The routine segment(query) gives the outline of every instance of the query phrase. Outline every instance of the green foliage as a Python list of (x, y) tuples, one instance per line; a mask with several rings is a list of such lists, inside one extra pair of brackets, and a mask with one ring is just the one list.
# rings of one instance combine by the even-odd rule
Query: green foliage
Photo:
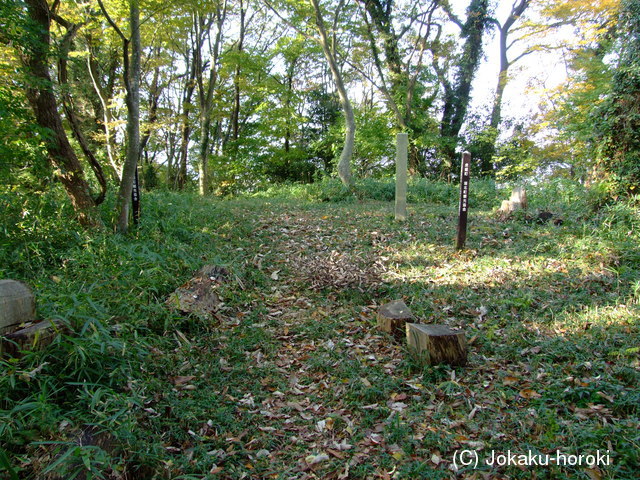
[(624, 0), (622, 6), (618, 24), (619, 60), (612, 80), (610, 92), (595, 113), (595, 133), (601, 154), (600, 166), (609, 176), (610, 181), (614, 183), (612, 194), (637, 194), (640, 190), (640, 108), (638, 101), (640, 94), (640, 0)]
[(372, 109), (356, 109), (356, 116), (357, 134), (354, 149), (353, 163), (354, 169), (358, 177), (378, 176), (382, 173), (388, 173), (393, 166), (393, 160), (395, 153), (393, 142), (393, 132), (391, 126), (391, 119), (387, 113), (374, 108)]
[[(374, 474), (381, 464), (409, 475), (447, 476), (446, 466), (427, 461), (436, 450), (443, 460), (462, 447), (456, 430), (431, 429), (430, 425), (465, 421), (465, 438), (496, 442), (494, 448), (554, 449), (571, 438), (571, 448), (590, 451), (615, 442), (615, 478), (634, 479), (637, 454), (626, 439), (637, 443), (637, 306), (640, 217), (637, 200), (611, 203), (592, 215), (586, 188), (561, 179), (528, 187), (530, 210), (548, 208), (566, 219), (563, 225), (496, 219), (494, 210), (506, 193), (489, 180), (473, 180), (468, 252), (453, 252), (458, 186), (419, 179), (411, 180), (412, 216), (402, 225), (392, 221), (393, 180), (368, 178), (347, 191), (336, 178), (310, 184), (281, 186), (247, 199), (219, 200), (154, 191), (144, 195), (141, 225), (126, 238), (104, 232), (87, 234), (77, 224), (65, 222), (65, 196), (22, 197), (17, 206), (2, 204), (3, 226), (27, 211), (27, 223), (6, 229), (8, 245), (1, 260), (10, 259), (9, 250), (32, 251), (22, 262), (2, 263), (2, 275), (28, 281), (36, 291), (40, 316), (61, 319), (71, 329), (44, 350), (1, 361), (0, 392), (0, 475), (29, 479), (50, 476), (99, 478), (127, 473), (142, 478), (194, 478), (213, 470), (229, 479), (295, 475), (290, 467), (314, 452), (292, 437), (301, 433), (353, 445), (347, 452), (369, 451), (349, 473), (356, 478)], [(468, 367), (454, 370), (446, 366), (425, 367), (392, 342), (370, 332), (375, 322), (375, 304), (403, 297), (418, 317), (464, 326), (473, 342)], [(327, 256), (328, 248), (345, 254), (345, 258), (388, 258), (381, 286), (364, 292), (349, 288), (313, 290), (303, 272), (289, 262), (302, 255), (307, 266)], [(225, 266), (231, 275), (215, 289), (224, 303), (213, 317), (183, 315), (165, 308), (166, 297), (204, 263)], [(322, 476), (345, 467), (331, 458), (313, 468)], [(27, 228), (37, 242), (46, 239), (57, 248), (34, 250)], [(113, 440), (113, 448), (85, 440), (102, 435)], [(573, 478), (577, 472), (558, 470), (553, 478)], [(615, 415), (617, 420), (603, 427), (599, 415)], [(527, 478), (516, 468), (505, 472), (516, 478)], [(310, 274), (328, 274), (321, 263)], [(460, 403), (472, 394), (475, 405)], [(319, 412), (307, 418), (307, 407)]]
[(458, 159), (454, 153), (461, 127), (466, 116), (471, 97), (471, 90), (472, 82), (481, 60), (483, 48), (483, 38), (485, 31), (490, 25), (488, 13), (489, 5), (488, 0), (471, 0), (466, 11), (467, 19), (465, 23), (461, 25), (461, 37), (464, 41), (462, 51), (456, 60), (454, 80), (445, 91), (444, 105), (441, 125), (442, 145), (442, 154), (455, 166)]
[(588, 188), (582, 184), (574, 180), (559, 177), (527, 185), (527, 199), (529, 206), (533, 211), (540, 210), (555, 212), (564, 212), (576, 217), (585, 217), (589, 215), (593, 208)]
[(0, 276), (7, 277), (10, 271), (22, 277), (60, 265), (64, 260), (65, 252), (74, 247), (79, 246), (88, 238), (87, 234), (81, 233), (77, 223), (72, 220), (73, 212), (67, 200), (58, 189), (36, 195), (13, 188), (7, 188), (0, 192), (1, 225), (0, 236)]
[[(335, 202), (351, 202), (357, 199), (362, 200), (373, 200), (389, 202), (395, 200), (395, 182), (393, 178), (385, 178), (379, 179), (371, 178), (357, 179), (352, 189), (345, 188), (338, 179), (325, 178), (320, 181), (309, 184), (288, 184), (273, 186), (255, 193), (254, 197), (269, 198), (281, 197), (306, 201)], [(411, 177), (408, 184), (407, 198), (409, 202), (420, 203), (424, 202), (447, 205), (456, 206), (459, 200), (459, 188), (457, 184), (439, 182), (417, 177)], [(469, 199), (471, 207), (490, 207), (496, 204), (499, 193), (493, 180), (487, 179), (474, 179), (471, 185)]]
[[(34, 123), (31, 113), (26, 107), (26, 99), (17, 91), (16, 86), (9, 83), (4, 75), (0, 81), (0, 129), (3, 133), (0, 137), (0, 184), (6, 187), (10, 185), (21, 185), (31, 189), (40, 190), (52, 176), (52, 171), (46, 159), (45, 151), (41, 140), (47, 137), (47, 133), (38, 128)], [(0, 67), (0, 73), (4, 70)]]
[(640, 134), (640, 114), (637, 100), (640, 90), (640, 27), (638, 20), (640, 13), (640, 3), (636, 0), (626, 0), (622, 2), (616, 28), (599, 37), (597, 41), (576, 52), (572, 66), (575, 71), (571, 86), (560, 95), (562, 99), (551, 117), (560, 134), (554, 143), (546, 147), (544, 151), (566, 165), (570, 165), (572, 172), (585, 178), (592, 177), (608, 198), (637, 193), (640, 186)]

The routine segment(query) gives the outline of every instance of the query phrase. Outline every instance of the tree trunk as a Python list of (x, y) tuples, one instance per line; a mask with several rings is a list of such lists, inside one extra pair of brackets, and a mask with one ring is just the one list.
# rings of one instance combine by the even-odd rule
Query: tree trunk
[[(459, 21), (455, 22), (461, 27), (461, 36), (465, 39), (462, 55), (456, 69), (455, 80), (455, 85), (446, 92), (440, 131), (445, 141), (443, 148), (444, 155), (454, 168), (457, 161), (455, 150), (459, 134), (466, 115), (471, 98), (471, 92), (472, 82), (481, 59), (483, 35), (488, 23), (488, 0), (471, 0), (467, 12), (467, 21), (463, 24)], [(447, 13), (454, 18), (451, 12)]]
[[(199, 149), (199, 192), (202, 196), (209, 192), (209, 180), (208, 163), (210, 148), (213, 95), (217, 84), (218, 76), (218, 67), (220, 47), (222, 42), (222, 29), (226, 14), (226, 2), (222, 7), (218, 6), (214, 16), (205, 22), (200, 20), (196, 16), (196, 40), (193, 53), (195, 70), (197, 74), (198, 96), (200, 105), (201, 135)], [(202, 48), (207, 34), (209, 36), (214, 18), (216, 23), (216, 36), (210, 51), (209, 66), (209, 74), (206, 86), (203, 77), (203, 69)]]
[[(241, 103), (240, 77), (241, 73), (240, 61), (238, 61), (236, 66), (234, 80), (234, 105), (231, 118), (232, 128), (232, 139), (237, 141), (239, 134), (239, 122)], [(244, 39), (246, 32), (246, 7), (243, 3), (243, 0), (240, 0), (240, 27), (238, 45), (237, 51), (240, 55), (243, 51), (244, 43)]]
[(81, 224), (92, 227), (98, 227), (102, 225), (81, 165), (69, 142), (58, 111), (48, 64), (50, 40), (50, 22), (51, 14), (46, 0), (26, 0), (29, 17), (39, 28), (38, 32), (34, 34), (34, 42), (25, 48), (22, 58), (22, 62), (34, 81), (27, 89), (27, 98), (34, 112), (38, 125), (53, 132), (46, 143), (49, 160), (58, 171), (58, 176), (72, 202), (75, 211)]
[(345, 141), (338, 164), (337, 171), (339, 177), (344, 185), (349, 187), (352, 185), (351, 162), (355, 140), (355, 119), (352, 107), (346, 91), (341, 73), (338, 68), (336, 60), (328, 41), (326, 30), (323, 19), (318, 0), (310, 0), (315, 12), (315, 17), (316, 23), (320, 37), (320, 42), (337, 88), (340, 101), (343, 108), (346, 126)]
[(285, 128), (284, 149), (286, 153), (290, 152), (292, 133), (291, 119), (292, 117), (291, 106), (293, 94), (293, 83), (296, 65), (299, 57), (297, 55), (295, 58), (291, 59), (287, 69), (286, 79), (287, 89), (287, 93), (285, 99), (285, 112), (286, 117), (285, 122)]
[[(113, 121), (113, 117), (109, 106), (108, 101), (112, 93), (113, 81), (109, 80), (109, 87), (105, 90), (100, 84), (98, 74), (98, 64), (90, 44), (89, 49), (89, 55), (87, 61), (88, 72), (95, 92), (99, 100), (100, 107), (97, 112), (96, 122), (102, 116), (102, 131), (105, 137), (105, 144), (107, 155), (111, 169), (110, 174), (116, 181), (120, 182), (121, 178), (120, 166), (116, 160), (117, 154), (115, 144), (115, 136), (111, 128)], [(114, 59), (111, 63), (110, 74), (110, 79), (115, 76), (115, 71), (118, 63)], [(91, 42), (90, 36), (87, 42)]]
[[(131, 49), (130, 62), (125, 58), (125, 71), (127, 91), (126, 101), (128, 114), (127, 123), (127, 150), (118, 197), (119, 216), (117, 223), (117, 231), (121, 233), (127, 233), (129, 225), (129, 216), (134, 178), (136, 172), (140, 149), (139, 109), (140, 105), (140, 68), (141, 52), (140, 23), (139, 0), (130, 0), (130, 28), (131, 34), (130, 43)], [(125, 48), (124, 56), (128, 57), (128, 49)]]
[(35, 297), (31, 288), (24, 283), (8, 279), (0, 280), (0, 335), (4, 335), (8, 331), (17, 329), (20, 324), (27, 323), (34, 321), (36, 316), (36, 310)]
[(174, 185), (177, 189), (181, 189), (185, 187), (187, 176), (188, 148), (191, 131), (190, 114), (192, 107), (191, 102), (195, 86), (195, 78), (196, 74), (195, 65), (195, 59), (189, 60), (192, 55), (186, 55), (187, 61), (187, 69), (189, 73), (183, 90), (182, 101), (182, 110), (180, 132), (180, 147), (176, 166), (177, 170)]
[(493, 172), (493, 162), (492, 158), (495, 153), (499, 127), (502, 119), (501, 110), (504, 92), (508, 81), (508, 70), (513, 63), (528, 53), (526, 52), (511, 62), (508, 58), (508, 37), (511, 28), (529, 6), (531, 0), (520, 0), (519, 4), (514, 4), (511, 12), (505, 23), (501, 25), (496, 21), (494, 21), (498, 28), (500, 37), (499, 39), (500, 68), (490, 120), (490, 126), (493, 136), (491, 148), (487, 154), (487, 158), (482, 159), (482, 172)]
[(500, 68), (492, 110), (490, 120), (490, 126), (495, 129), (498, 129), (501, 121), (501, 108), (504, 91), (508, 81), (508, 69), (510, 65), (507, 59), (506, 46), (506, 33), (501, 29), (500, 36)]
[(61, 93), (63, 108), (67, 119), (72, 130), (73, 135), (78, 143), (85, 157), (92, 169), (101, 189), (100, 193), (94, 200), (96, 205), (100, 205), (104, 201), (107, 190), (107, 182), (102, 167), (94, 155), (84, 134), (82, 131), (79, 119), (75, 112), (71, 95), (69, 92), (67, 62), (67, 59), (73, 38), (76, 34), (79, 27), (80, 26), (64, 22), (67, 32), (61, 41), (60, 50), (60, 57), (58, 63), (58, 77), (61, 88)]
[[(431, 19), (438, 5), (438, 0), (432, 0), (421, 16), (421, 22), (428, 26), (425, 34), (415, 38), (415, 45), (419, 46), (418, 59), (413, 67), (414, 73), (410, 73), (411, 65), (401, 46), (402, 34), (398, 34), (394, 27), (394, 3), (378, 0), (358, 0), (364, 5), (363, 15), (366, 25), (367, 39), (371, 49), (374, 65), (383, 84), (378, 87), (385, 98), (388, 106), (395, 116), (400, 130), (408, 132), (413, 140), (422, 137), (426, 129), (425, 125), (413, 111), (421, 105), (430, 104), (435, 96), (429, 101), (416, 94), (416, 88), (420, 83), (418, 78), (421, 72), (428, 38), (432, 23)], [(410, 174), (426, 174), (426, 165), (418, 147), (413, 142), (410, 146), (408, 165)], [(383, 71), (381, 55), (384, 51), (384, 62), (389, 73), (387, 82)], [(382, 48), (377, 47), (382, 38)]]
[(406, 336), (406, 323), (414, 320), (414, 316), (410, 309), (403, 300), (397, 300), (381, 306), (377, 314), (377, 325), (379, 330), (400, 338)]
[[(144, 152), (151, 137), (152, 131), (152, 126), (158, 121), (158, 110), (160, 95), (162, 90), (159, 85), (160, 66), (156, 66), (154, 72), (151, 85), (149, 89), (149, 112), (144, 133), (140, 141), (140, 156)], [(160, 50), (155, 48), (155, 54), (158, 58), (160, 55)]]
[(447, 364), (455, 366), (465, 366), (467, 363), (467, 344), (464, 331), (459, 330), (455, 330), (443, 325), (406, 323), (406, 336), (409, 349), (415, 353), (421, 361), (428, 365)]

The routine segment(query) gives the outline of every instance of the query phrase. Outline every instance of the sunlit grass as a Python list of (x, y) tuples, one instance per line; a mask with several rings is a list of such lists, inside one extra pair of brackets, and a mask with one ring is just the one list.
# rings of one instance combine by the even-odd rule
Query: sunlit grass
[[(567, 220), (563, 225), (538, 224), (520, 216), (500, 221), (487, 201), (472, 211), (466, 250), (455, 252), (456, 206), (444, 203), (452, 188), (426, 185), (439, 203), (410, 203), (408, 222), (395, 223), (392, 203), (375, 199), (334, 203), (274, 197), (218, 201), (197, 196), (161, 193), (146, 194), (143, 222), (130, 236), (78, 233), (61, 219), (45, 218), (39, 226), (16, 225), (4, 254), (3, 273), (28, 281), (36, 289), (41, 316), (64, 318), (76, 332), (45, 350), (2, 365), (0, 423), (16, 468), (36, 479), (57, 447), (34, 444), (43, 439), (64, 440), (67, 450), (82, 427), (93, 422), (116, 438), (122, 449), (86, 457), (91, 468), (99, 471), (101, 461), (122, 469), (136, 467), (140, 478), (204, 477), (220, 468), (211, 478), (299, 478), (306, 457), (330, 450), (338, 452), (316, 468), (318, 477), (338, 476), (353, 459), (348, 478), (363, 478), (396, 471), (400, 478), (452, 477), (449, 467), (453, 450), (474, 444), (502, 450), (569, 448), (588, 451), (610, 445), (616, 452), (616, 469), (600, 472), (602, 478), (635, 478), (638, 436), (638, 361), (640, 268), (634, 256), (638, 246), (635, 211), (625, 209), (585, 216), (584, 204), (553, 198), (553, 208)], [(377, 332), (375, 314), (379, 304), (402, 297), (419, 320), (464, 328), (469, 342), (469, 364), (467, 368), (425, 367), (400, 344)], [(333, 251), (372, 261), (381, 260), (386, 268), (379, 286), (314, 289), (290, 260), (296, 256), (312, 261)], [(232, 276), (218, 291), (226, 306), (214, 317), (186, 316), (165, 307), (166, 297), (204, 264), (224, 265)], [(87, 469), (80, 449), (56, 468), (62, 476)], [(579, 478), (579, 470), (558, 468), (547, 471), (552, 478)], [(529, 478), (529, 472), (512, 469), (505, 472), (483, 471), (484, 475)], [(188, 390), (175, 384), (178, 376), (191, 377)], [(532, 195), (532, 204), (545, 206), (545, 197)], [(10, 257), (12, 250), (25, 253), (18, 262)], [(42, 366), (28, 382), (22, 377)], [(333, 442), (352, 445), (339, 451)]]

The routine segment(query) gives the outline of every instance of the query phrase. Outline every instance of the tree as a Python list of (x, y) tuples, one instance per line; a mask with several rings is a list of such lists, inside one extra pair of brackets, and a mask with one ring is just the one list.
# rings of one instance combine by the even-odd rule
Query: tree
[[(351, 174), (351, 161), (355, 140), (355, 118), (352, 106), (345, 87), (343, 77), (338, 65), (335, 51), (330, 44), (327, 34), (327, 30), (325, 24), (318, 0), (310, 0), (314, 10), (315, 20), (319, 36), (318, 38), (333, 77), (343, 111), (346, 125), (345, 130), (345, 139), (344, 144), (337, 167), (338, 175), (344, 185), (349, 187), (352, 183)], [(339, 12), (340, 8), (336, 10)]]
[[(213, 13), (204, 15), (200, 14), (194, 15), (195, 37), (193, 56), (198, 92), (201, 128), (199, 151), (199, 190), (201, 195), (205, 195), (209, 189), (209, 181), (208, 162), (210, 146), (210, 136), (213, 96), (218, 80), (219, 59), (223, 33), (223, 24), (226, 18), (227, 8), (226, 0), (221, 3), (216, 1)], [(204, 70), (204, 64), (202, 52), (206, 37), (211, 35), (210, 31), (214, 24), (216, 33), (213, 42), (209, 42), (210, 49), (208, 58), (209, 72), (205, 85)], [(235, 116), (234, 133), (237, 137), (238, 132), (237, 117)], [(239, 110), (239, 91), (237, 102)]]
[(637, 194), (640, 190), (640, 0), (623, 0), (617, 26), (615, 48), (618, 58), (611, 85), (611, 89), (605, 99), (595, 111), (594, 133), (599, 149), (600, 157), (597, 167), (610, 178), (612, 185), (611, 194)]
[(83, 168), (70, 144), (62, 123), (53, 89), (53, 83), (49, 70), (51, 20), (55, 12), (51, 11), (46, 0), (26, 0), (28, 23), (24, 26), (30, 34), (27, 45), (22, 45), (21, 60), (24, 68), (31, 79), (26, 92), (28, 101), (32, 108), (38, 125), (51, 133), (46, 142), (48, 156), (53, 166), (59, 172), (57, 175), (71, 200), (80, 222), (85, 226), (98, 227), (102, 225), (96, 207), (96, 203), (91, 194), (90, 188), (84, 176)]
[(496, 18), (490, 18), (490, 21), (496, 26), (499, 36), (499, 50), (500, 66), (496, 91), (494, 98), (490, 120), (490, 127), (494, 129), (498, 129), (501, 119), (501, 110), (504, 91), (508, 81), (508, 71), (511, 66), (525, 55), (532, 52), (527, 50), (512, 60), (509, 60), (508, 55), (510, 49), (515, 43), (515, 41), (510, 43), (508, 41), (510, 31), (513, 26), (521, 17), (530, 4), (530, 0), (521, 0), (513, 4), (511, 11), (506, 20), (502, 24)]
[(73, 40), (77, 33), (80, 26), (67, 21), (58, 15), (53, 15), (56, 21), (65, 28), (67, 32), (62, 38), (60, 52), (58, 62), (58, 77), (61, 88), (61, 94), (63, 107), (67, 120), (71, 127), (72, 132), (82, 151), (93, 171), (101, 189), (100, 193), (95, 200), (96, 205), (100, 204), (104, 201), (107, 191), (107, 182), (101, 165), (96, 158), (82, 129), (78, 116), (75, 111), (73, 99), (69, 91), (68, 72), (67, 68), (69, 51)]
[(555, 166), (568, 170), (571, 175), (585, 180), (594, 179), (605, 182), (611, 191), (618, 190), (604, 147), (611, 140), (606, 132), (612, 133), (616, 130), (613, 111), (612, 83), (620, 64), (620, 46), (624, 37), (621, 30), (616, 34), (619, 23), (619, 0), (604, 0), (600, 2), (560, 2), (556, 0), (549, 0), (543, 7), (546, 23), (562, 23), (573, 26), (571, 37), (563, 41), (569, 74), (565, 82), (547, 93), (547, 102), (542, 106), (543, 110), (537, 123), (538, 137), (545, 133), (544, 147), (538, 156), (542, 161), (553, 161)]
[(489, 0), (471, 0), (466, 13), (466, 18), (464, 22), (455, 15), (447, 1), (443, 2), (444, 8), (452, 22), (460, 28), (460, 36), (464, 40), (462, 52), (456, 63), (454, 76), (452, 83), (443, 69), (437, 67), (439, 77), (444, 89), (444, 104), (440, 127), (440, 131), (442, 139), (442, 152), (450, 171), (456, 160), (456, 146), (458, 142), (458, 137), (466, 115), (471, 98), (471, 89), (473, 80), (481, 59), (482, 51), (483, 36), (489, 24), (488, 7), (489, 9)]
[[(352, 186), (351, 161), (354, 149), (356, 125), (352, 105), (347, 92), (339, 58), (340, 47), (337, 32), (338, 26), (342, 17), (349, 18), (345, 10), (345, 0), (340, 0), (336, 6), (332, 16), (331, 31), (327, 28), (323, 11), (324, 7), (320, 5), (319, 0), (309, 0), (308, 8), (303, 4), (292, 2), (283, 3), (281, 9), (277, 8), (268, 1), (264, 0), (271, 10), (283, 20), (295, 31), (304, 37), (315, 42), (320, 45), (336, 89), (343, 112), (345, 123), (344, 143), (337, 165), (337, 174), (345, 186)], [(282, 16), (284, 11), (288, 11), (291, 15), (291, 21)], [(305, 20), (309, 18), (313, 18), (313, 23)]]
[[(427, 8), (418, 10), (419, 4), (415, 2), (400, 31), (394, 26), (395, 5), (392, 0), (359, 0), (363, 5), (362, 16), (365, 23), (366, 36), (378, 79), (378, 83), (360, 69), (361, 73), (372, 81), (382, 93), (390, 110), (394, 114), (398, 128), (410, 132), (409, 172), (414, 173), (426, 174), (426, 164), (421, 160), (418, 145), (430, 128), (429, 117), (426, 113), (435, 100), (437, 89), (428, 94), (424, 85), (425, 73), (424, 63), (426, 59), (427, 46), (437, 41), (442, 32), (441, 25), (434, 22), (433, 17), (439, 3), (437, 0), (432, 0)], [(430, 38), (433, 30), (437, 32), (434, 39)]]
[(139, 0), (129, 0), (129, 18), (130, 38), (126, 37), (114, 21), (110, 17), (101, 0), (97, 0), (101, 9), (107, 20), (123, 41), (123, 77), (126, 90), (127, 120), (127, 143), (126, 158), (124, 163), (118, 196), (118, 217), (116, 226), (117, 232), (124, 233), (128, 232), (132, 190), (140, 153), (140, 86), (141, 56), (140, 17)]

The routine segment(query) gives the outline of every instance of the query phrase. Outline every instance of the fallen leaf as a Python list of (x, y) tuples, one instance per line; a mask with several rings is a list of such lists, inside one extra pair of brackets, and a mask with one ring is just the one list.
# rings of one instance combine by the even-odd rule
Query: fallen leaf
[(504, 385), (514, 385), (514, 384), (518, 383), (519, 379), (517, 377), (511, 376), (507, 376), (503, 378), (503, 381)]
[(339, 444), (335, 442), (334, 443), (335, 450), (336, 449), (340, 451), (343, 451), (351, 449), (354, 446), (349, 444), (346, 441), (346, 439), (343, 439)]
[(593, 469), (589, 468), (585, 470), (585, 472), (590, 480), (601, 480), (602, 478), (602, 473), (597, 469)]
[(305, 409), (300, 403), (296, 402), (287, 402), (287, 406), (295, 409), (300, 412), (303, 412)]
[(331, 449), (328, 448), (327, 451), (329, 453), (335, 457), (339, 459), (343, 459), (345, 458), (344, 454), (339, 451), (338, 451)]
[(402, 412), (408, 405), (402, 402), (389, 402), (388, 406), (389, 406), (390, 409), (398, 412)]
[(314, 455), (310, 455), (306, 457), (305, 458), (306, 463), (309, 465), (314, 465), (320, 463), (324, 461), (329, 460), (329, 456), (324, 453), (320, 453), (322, 454)]
[(186, 384), (196, 378), (195, 376), (178, 376), (172, 378), (171, 381), (175, 386), (180, 386)]
[(614, 402), (614, 397), (606, 394), (600, 391), (597, 392), (598, 395), (612, 403)]
[(526, 399), (539, 398), (541, 397), (541, 394), (531, 389), (524, 389), (519, 392), (520, 396)]

